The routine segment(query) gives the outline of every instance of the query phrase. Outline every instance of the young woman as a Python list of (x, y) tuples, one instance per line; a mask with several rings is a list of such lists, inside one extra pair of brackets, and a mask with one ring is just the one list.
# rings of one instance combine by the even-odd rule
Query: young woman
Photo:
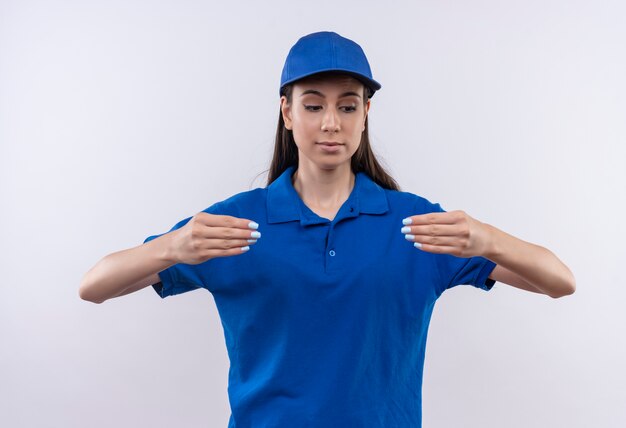
[(447, 289), (464, 283), (489, 291), (496, 281), (556, 298), (574, 293), (576, 281), (568, 268), (548, 249), (516, 238), (459, 210), (449, 212), (420, 196), (401, 191), (375, 158), (369, 143), (367, 117), (373, 95), (382, 86), (373, 79), (367, 58), (358, 44), (333, 32), (324, 31), (303, 36), (290, 50), (281, 75), (279, 121), (267, 187), (239, 193), (175, 224), (169, 232), (147, 237), (143, 245), (107, 255), (86, 274), (79, 289), (81, 298), (97, 303), (150, 286), (163, 298), (203, 287), (213, 294), (222, 322), (230, 363), (228, 394), (232, 411), (228, 427), (420, 427), (422, 374), (428, 325), (436, 299)]

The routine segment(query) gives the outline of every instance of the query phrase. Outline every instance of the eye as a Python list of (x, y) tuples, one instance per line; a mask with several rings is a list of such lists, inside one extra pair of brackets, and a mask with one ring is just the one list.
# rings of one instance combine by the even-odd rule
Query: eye
[[(311, 105), (305, 105), (305, 110), (310, 111), (320, 111), (318, 110), (322, 107), (321, 106)], [(352, 106), (347, 106), (343, 107), (340, 107), (346, 109), (345, 112), (352, 112), (356, 111), (356, 107)]]

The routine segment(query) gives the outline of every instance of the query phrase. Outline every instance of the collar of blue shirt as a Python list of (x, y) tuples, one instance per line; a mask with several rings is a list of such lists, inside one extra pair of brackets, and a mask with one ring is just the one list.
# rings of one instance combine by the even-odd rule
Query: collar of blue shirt
[[(293, 186), (291, 179), (296, 167), (291, 165), (275, 180), (268, 186), (267, 203), (268, 223), (276, 223), (300, 220), (302, 226), (329, 222), (329, 220), (321, 217), (316, 214), (306, 206)], [(332, 222), (336, 222), (344, 218), (355, 217), (361, 213), (368, 214), (382, 214), (389, 210), (387, 197), (383, 188), (375, 182), (364, 172), (358, 172), (355, 177), (355, 184), (349, 197), (342, 206)]]

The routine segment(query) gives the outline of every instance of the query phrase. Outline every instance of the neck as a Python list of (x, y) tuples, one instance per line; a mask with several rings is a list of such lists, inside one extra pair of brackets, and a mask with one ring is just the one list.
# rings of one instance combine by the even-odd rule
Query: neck
[(352, 172), (349, 163), (332, 170), (325, 170), (318, 168), (307, 168), (300, 164), (292, 177), (292, 182), (295, 189), (307, 206), (328, 209), (342, 205), (347, 200), (351, 193), (355, 183), (355, 176)]

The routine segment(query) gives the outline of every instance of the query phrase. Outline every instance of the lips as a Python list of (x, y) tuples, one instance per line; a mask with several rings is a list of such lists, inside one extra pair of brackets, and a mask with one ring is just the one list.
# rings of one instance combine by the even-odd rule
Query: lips
[(340, 143), (334, 142), (319, 142), (318, 144), (329, 146), (334, 146), (341, 145)]

